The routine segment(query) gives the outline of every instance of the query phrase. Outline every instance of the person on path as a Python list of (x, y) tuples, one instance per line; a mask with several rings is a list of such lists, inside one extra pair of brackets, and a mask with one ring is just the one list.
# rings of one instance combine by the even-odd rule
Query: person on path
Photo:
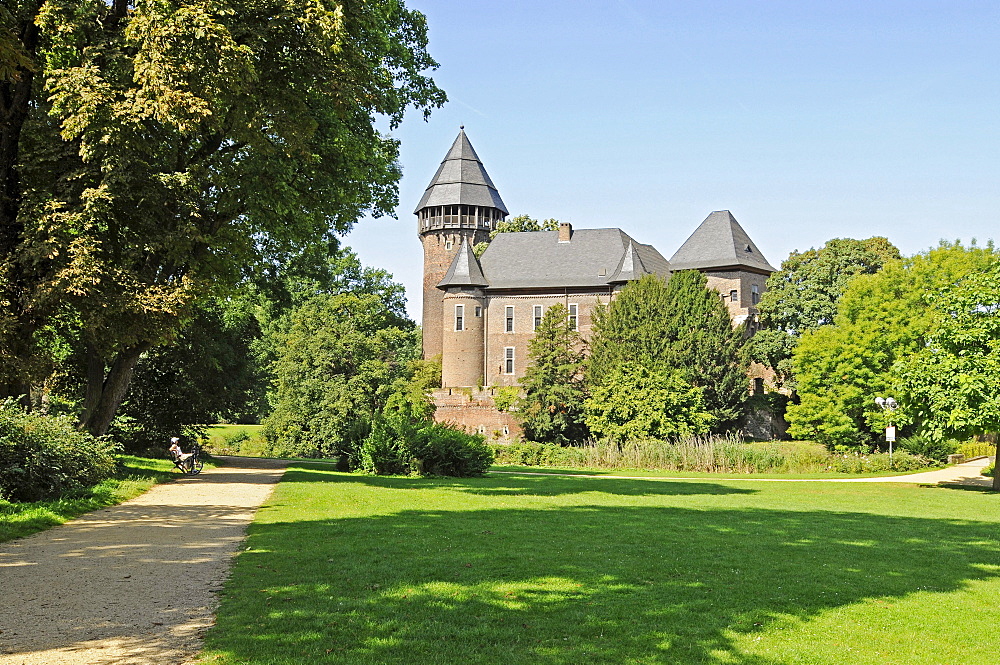
[(171, 444), (169, 451), (176, 462), (180, 462), (183, 466), (187, 467), (191, 466), (189, 461), (193, 454), (194, 453), (183, 453), (183, 452), (179, 445), (179, 437), (171, 437)]

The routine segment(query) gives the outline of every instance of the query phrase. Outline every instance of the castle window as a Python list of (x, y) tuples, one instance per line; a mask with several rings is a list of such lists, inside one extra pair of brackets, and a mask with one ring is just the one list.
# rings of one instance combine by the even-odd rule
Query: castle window
[(751, 285), (752, 304), (757, 304), (760, 299), (760, 295), (759, 290), (757, 285)]
[(460, 331), (464, 330), (464, 305), (455, 305), (455, 330)]
[(568, 326), (570, 330), (577, 330), (578, 320), (578, 304), (569, 304), (568, 307), (569, 314), (568, 317)]
[(730, 301), (733, 302), (738, 302), (738, 291), (734, 289), (730, 291)]
[(448, 251), (452, 250), (453, 246), (453, 244), (452, 240), (446, 240), (444, 244), (444, 247), (446, 251)]
[(505, 332), (514, 332), (514, 306), (507, 306), (505, 309)]
[(482, 315), (482, 307), (476, 305), (475, 310), (475, 317), (479, 319)]
[(541, 305), (535, 305), (533, 308), (533, 330), (537, 330), (537, 328), (541, 325), (543, 310)]
[(504, 374), (510, 375), (514, 374), (514, 347), (504, 347)]

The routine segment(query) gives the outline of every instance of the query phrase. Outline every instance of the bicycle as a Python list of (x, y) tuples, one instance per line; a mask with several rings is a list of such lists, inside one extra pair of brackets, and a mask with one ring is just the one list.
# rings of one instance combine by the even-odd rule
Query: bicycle
[(194, 444), (190, 453), (186, 455), (175, 455), (173, 461), (178, 470), (187, 475), (197, 475), (203, 470), (204, 462), (200, 457), (201, 450), (199, 444)]

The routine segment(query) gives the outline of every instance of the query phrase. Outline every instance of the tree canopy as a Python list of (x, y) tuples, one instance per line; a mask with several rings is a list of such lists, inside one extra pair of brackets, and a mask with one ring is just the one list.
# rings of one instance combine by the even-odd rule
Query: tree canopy
[(758, 306), (759, 328), (747, 345), (748, 358), (774, 369), (779, 383), (786, 383), (791, 380), (791, 356), (801, 335), (808, 331), (833, 322), (837, 304), (851, 279), (858, 274), (875, 274), (887, 261), (901, 259), (898, 249), (884, 237), (874, 237), (864, 240), (838, 238), (829, 240), (823, 247), (802, 252), (795, 251), (781, 264), (781, 269), (770, 276), (766, 289)]
[[(500, 233), (545, 231), (551, 231), (558, 230), (559, 223), (558, 220), (551, 218), (540, 221), (533, 218), (525, 214), (522, 214), (502, 221), (497, 223), (496, 228), (490, 232), (489, 238), (492, 240)], [(477, 257), (481, 256), (488, 246), (489, 242), (482, 242), (475, 245), (473, 249), (474, 253)]]
[(524, 432), (529, 440), (563, 445), (584, 440), (588, 434), (584, 419), (584, 401), (587, 395), (584, 380), (584, 366), (585, 344), (577, 331), (570, 326), (568, 310), (563, 304), (556, 304), (548, 309), (528, 346), (528, 366), (520, 383), (525, 393), (518, 406)]
[(173, 3), (118, 0), (15, 0), (0, 17), (0, 274), (0, 367), (4, 394), (21, 394), (52, 370), (46, 331), (64, 325), (90, 358), (83, 421), (95, 433), (106, 431), (142, 352), (172, 338), (205, 293), (222, 290), (310, 244), (329, 242), (333, 234), (346, 231), (365, 210), (377, 216), (391, 212), (397, 203), (398, 141), (375, 130), (379, 117), (395, 128), (411, 106), (426, 115), (446, 97), (423, 72), (437, 66), (428, 53), (425, 17), (395, 0), (345, 4), (327, 0), (184, 0)]
[(885, 418), (873, 402), (874, 396), (887, 394), (894, 386), (891, 370), (894, 363), (923, 349), (935, 331), (935, 314), (924, 295), (939, 291), (972, 275), (992, 269), (1000, 259), (992, 247), (965, 247), (958, 243), (942, 242), (938, 247), (913, 257), (888, 262), (875, 274), (859, 276), (851, 280), (839, 301), (833, 323), (805, 332), (792, 357), (800, 403), (788, 406), (789, 433), (795, 437), (820, 441), (829, 445), (870, 446), (878, 441)]

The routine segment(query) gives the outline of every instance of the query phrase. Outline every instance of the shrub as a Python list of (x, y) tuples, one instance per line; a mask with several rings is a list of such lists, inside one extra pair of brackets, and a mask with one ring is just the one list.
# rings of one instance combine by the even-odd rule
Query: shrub
[(958, 449), (958, 453), (963, 455), (966, 459), (970, 459), (984, 456), (991, 457), (995, 457), (996, 453), (996, 446), (987, 442), (970, 441), (960, 445)]
[(932, 465), (932, 461), (921, 456), (910, 454), (904, 451), (897, 451), (891, 457), (886, 453), (872, 453), (868, 454), (855, 452), (831, 455), (828, 466), (828, 470), (844, 473), (858, 474), (865, 473), (877, 473), (891, 471), (916, 471)]
[(959, 442), (953, 439), (936, 441), (925, 435), (915, 435), (898, 440), (898, 448), (914, 455), (918, 455), (939, 462), (945, 462), (949, 455), (956, 453), (959, 447)]
[(494, 462), (494, 454), (481, 435), (469, 434), (442, 423), (432, 422), (418, 432), (410, 447), (412, 458), (417, 461), (418, 470), (424, 474), (462, 477), (483, 475)]
[(982, 472), (983, 475), (990, 477), (994, 477), (995, 471), (995, 462), (991, 462)]
[(76, 429), (70, 417), (27, 413), (10, 402), (0, 404), (0, 496), (13, 501), (36, 501), (57, 496), (68, 491), (95, 484), (110, 477), (116, 469), (115, 444), (105, 439), (99, 439)]

